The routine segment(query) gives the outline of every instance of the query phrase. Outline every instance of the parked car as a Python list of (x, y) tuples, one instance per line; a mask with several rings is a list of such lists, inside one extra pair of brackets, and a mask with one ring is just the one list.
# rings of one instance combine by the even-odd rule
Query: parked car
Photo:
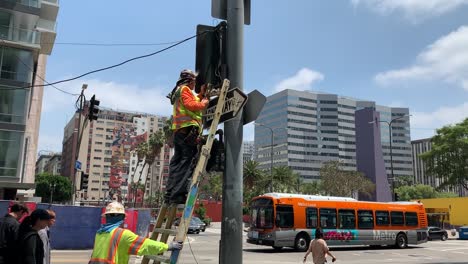
[(200, 231), (205, 232), (206, 228), (206, 225), (200, 218), (196, 217), (192, 217), (192, 220), (196, 221), (199, 225), (200, 227)]
[[(190, 224), (188, 229), (188, 233), (192, 233), (199, 234), (200, 232), (200, 224), (192, 218), (190, 222)], [(180, 220), (180, 218), (177, 218), (174, 222), (174, 226), (179, 226)]]
[(448, 235), (447, 231), (437, 227), (428, 227), (428, 235), (429, 235), (428, 239), (431, 240), (435, 239), (439, 239), (443, 241), (447, 240), (448, 239)]

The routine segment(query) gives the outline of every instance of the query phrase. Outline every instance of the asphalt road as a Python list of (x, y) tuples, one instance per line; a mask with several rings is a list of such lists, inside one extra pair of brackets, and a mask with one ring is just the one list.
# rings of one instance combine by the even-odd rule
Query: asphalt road
[[(338, 260), (334, 263), (367, 263), (372, 264), (377, 263), (381, 264), (386, 263), (438, 263), (443, 264), (468, 263), (468, 241), (452, 240), (446, 241), (432, 241), (427, 243), (401, 250), (390, 248), (372, 249), (365, 247), (331, 248)], [(220, 230), (216, 228), (208, 228), (206, 232), (198, 235), (189, 235), (190, 240), (190, 244), (186, 242), (179, 261), (180, 264), (196, 263), (211, 264), (218, 263), (218, 251), (220, 235)], [(302, 263), (304, 253), (286, 249), (276, 253), (271, 247), (251, 245), (244, 242), (243, 263), (248, 264), (293, 264)], [(52, 251), (52, 264), (87, 264), (92, 250), (84, 251)], [(139, 264), (141, 259), (133, 257), (130, 262), (132, 264)], [(308, 263), (312, 263), (310, 258)]]

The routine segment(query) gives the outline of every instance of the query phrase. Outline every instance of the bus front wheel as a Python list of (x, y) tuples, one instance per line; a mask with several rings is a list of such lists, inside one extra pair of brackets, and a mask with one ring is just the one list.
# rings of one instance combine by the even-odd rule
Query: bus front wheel
[(395, 244), (397, 248), (402, 249), (406, 248), (408, 246), (407, 237), (403, 234), (401, 233), (397, 235), (396, 242)]
[(303, 252), (307, 251), (308, 247), (309, 240), (307, 236), (308, 235), (302, 234), (298, 234), (295, 240), (295, 249), (298, 251)]

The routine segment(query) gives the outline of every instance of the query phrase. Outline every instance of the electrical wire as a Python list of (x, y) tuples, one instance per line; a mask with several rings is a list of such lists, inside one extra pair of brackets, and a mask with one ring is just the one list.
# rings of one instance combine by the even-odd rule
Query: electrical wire
[(191, 253), (196, 264), (199, 264), (193, 251), (189, 237), (187, 235), (187, 239)]
[(70, 42), (66, 42), (48, 43), (47, 44), (60, 45), (73, 46), (101, 46), (105, 47), (122, 46), (158, 46), (169, 45), (177, 43), (179, 41), (171, 41), (171, 42), (151, 43), (90, 43)]
[[(59, 88), (50, 83), (39, 75), (40, 74), (35, 74), (36, 78), (37, 77), (47, 84), (48, 84), (57, 90), (69, 95), (75, 96), (79, 96), (81, 94), (74, 94)], [(17, 59), (19, 61), (25, 66), (29, 69), (29, 70), (34, 76), (34, 70), (18, 56), (17, 55), (13, 53), (13, 54)], [(1, 90), (16, 90), (21, 89), (25, 90), (28, 88), (21, 87), (19, 88), (5, 88)], [(6, 43), (4, 39), (0, 39), (4, 44)], [(35, 85), (31, 86), (32, 87)]]
[[(38, 86), (48, 86), (75, 80), (91, 74), (107, 70), (121, 66), (130, 62), (133, 61), (153, 56), (168, 50), (192, 39), (209, 32), (213, 30), (206, 30), (200, 33), (184, 39), (173, 44), (167, 47), (151, 53), (131, 58), (120, 63), (105, 67), (90, 71), (80, 75), (70, 78), (62, 80), (47, 84), (39, 85), (35, 85)], [(27, 87), (22, 87), (25, 88), (29, 88), (33, 86), (25, 86)]]

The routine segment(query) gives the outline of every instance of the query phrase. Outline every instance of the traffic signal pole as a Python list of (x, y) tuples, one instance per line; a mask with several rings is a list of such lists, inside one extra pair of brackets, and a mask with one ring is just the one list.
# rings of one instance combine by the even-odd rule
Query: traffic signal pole
[[(234, 118), (224, 124), (226, 151), (226, 162), (225, 171), (223, 175), (223, 183), (221, 237), (219, 263), (224, 264), (242, 264), (242, 239), (243, 235), (242, 220), (243, 196), (243, 172), (242, 167), (243, 131), (243, 114), (241, 112)], [(231, 83), (231, 87), (238, 87), (243, 90), (243, 37), (244, 15), (244, 0), (227, 0), (227, 52), (228, 78)]]
[(76, 185), (77, 175), (78, 171), (76, 167), (76, 161), (77, 161), (79, 157), (80, 145), (80, 140), (81, 124), (82, 116), (84, 109), (84, 102), (85, 98), (84, 96), (84, 92), (87, 88), (87, 84), (83, 84), (81, 93), (79, 97), (80, 102), (80, 106), (78, 112), (79, 116), (78, 117), (77, 140), (77, 148), (75, 152), (75, 157), (74, 161), (75, 161), (73, 165), (75, 169), (74, 170), (72, 185), (72, 205), (75, 205), (76, 195)]

